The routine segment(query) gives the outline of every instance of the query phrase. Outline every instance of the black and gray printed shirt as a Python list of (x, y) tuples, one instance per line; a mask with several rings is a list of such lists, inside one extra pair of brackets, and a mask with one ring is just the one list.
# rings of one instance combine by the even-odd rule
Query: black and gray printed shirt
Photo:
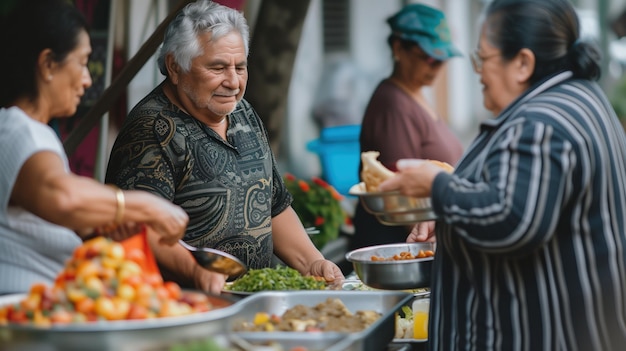
[(437, 225), (437, 247), (432, 282), (429, 340), (431, 350), (583, 351), (598, 350), (623, 350), (626, 344), (626, 136), (603, 92), (597, 83), (571, 78), (571, 72), (563, 72), (547, 79), (522, 95), (495, 119), (486, 121), (481, 126), (481, 131), (452, 175), (442, 173), (436, 177), (432, 191), (433, 207), (440, 220)]
[(144, 190), (161, 196), (182, 207), (189, 216), (190, 220), (184, 240), (190, 244), (200, 247), (209, 247), (221, 250), (238, 257), (251, 269), (266, 267), (271, 264), (273, 249), (271, 218), (279, 214), (291, 204), (292, 198), (285, 187), (270, 147), (267, 132), (261, 120), (248, 102), (242, 100), (228, 117), (227, 140), (223, 140), (217, 133), (170, 102), (160, 85), (135, 106), (126, 119), (113, 147), (107, 171), (106, 182), (113, 183), (124, 189)]

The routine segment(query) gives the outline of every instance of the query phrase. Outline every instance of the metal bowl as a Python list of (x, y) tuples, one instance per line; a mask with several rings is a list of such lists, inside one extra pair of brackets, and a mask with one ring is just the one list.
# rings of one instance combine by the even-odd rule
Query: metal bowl
[(412, 212), (399, 213), (381, 214), (376, 214), (377, 220), (383, 224), (391, 226), (404, 225), (413, 225), (418, 222), (434, 220), (438, 218), (432, 210), (426, 210), (428, 211)]
[(361, 183), (355, 185), (350, 189), (349, 194), (359, 197), (362, 204), (366, 211), (376, 216), (381, 223), (388, 225), (408, 225), (423, 221), (432, 220), (436, 219), (436, 214), (432, 211), (431, 198), (418, 198), (402, 195), (399, 191), (381, 192), (367, 192), (365, 185), (362, 181)]
[(386, 257), (391, 257), (404, 251), (417, 255), (420, 250), (435, 250), (435, 244), (431, 243), (400, 243), (384, 245), (372, 246), (351, 251), (346, 254), (347, 261), (352, 262), (356, 274), (365, 285), (376, 289), (397, 290), (424, 288), (430, 287), (433, 257), (421, 258), (421, 259), (386, 261), (373, 261), (372, 256)]
[[(241, 312), (241, 305), (236, 303), (231, 297), (209, 295), (209, 299), (215, 308), (210, 311), (181, 316), (157, 318), (144, 320), (133, 320), (103, 321), (54, 325), (50, 327), (43, 327), (27, 324), (11, 324), (0, 326), (0, 350), (61, 350), (68, 351), (81, 350), (106, 351), (157, 350), (165, 343), (176, 341), (201, 339), (214, 335), (225, 335), (228, 331), (225, 321), (229, 318)], [(18, 303), (26, 297), (25, 293), (10, 295), (0, 296), (0, 307), (11, 304)]]

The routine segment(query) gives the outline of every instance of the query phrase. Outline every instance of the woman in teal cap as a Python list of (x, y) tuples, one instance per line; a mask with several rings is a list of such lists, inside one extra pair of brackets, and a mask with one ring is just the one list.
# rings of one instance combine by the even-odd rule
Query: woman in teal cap
[[(424, 87), (431, 86), (448, 59), (461, 54), (452, 43), (445, 16), (440, 10), (420, 4), (409, 4), (387, 20), (391, 30), (388, 40), (393, 59), (393, 70), (390, 76), (379, 83), (370, 100), (363, 119), (360, 140), (361, 151), (380, 151), (379, 161), (394, 171), (396, 161), (403, 158), (413, 158), (432, 159), (446, 162), (455, 165), (463, 151), (459, 140), (452, 132), (445, 121), (437, 114), (424, 95)], [(398, 242), (404, 242), (411, 228), (402, 226), (384, 226), (358, 203), (353, 222), (355, 227), (355, 232), (350, 245), (352, 249), (374, 245)]]

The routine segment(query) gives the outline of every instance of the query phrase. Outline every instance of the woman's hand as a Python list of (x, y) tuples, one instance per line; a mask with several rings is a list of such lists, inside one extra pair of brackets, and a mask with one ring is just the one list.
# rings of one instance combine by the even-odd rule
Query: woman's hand
[(150, 199), (145, 202), (151, 202), (152, 211), (151, 220), (147, 224), (159, 235), (159, 244), (171, 245), (176, 244), (179, 240), (183, 238), (189, 218), (186, 212), (180, 207), (164, 199), (147, 193), (137, 191), (132, 195), (145, 196), (150, 196)]
[(113, 240), (120, 241), (128, 238), (142, 231), (146, 226), (150, 228), (158, 239), (158, 243), (170, 246), (177, 244), (179, 240), (183, 238), (189, 218), (186, 212), (180, 207), (167, 200), (144, 191), (132, 191), (124, 190), (123, 200), (122, 205), (118, 204), (117, 212), (122, 207), (122, 213), (126, 213), (121, 223), (116, 223), (112, 221), (94, 228), (85, 228), (76, 230), (77, 234), (83, 238), (83, 240), (87, 240), (94, 236), (103, 236), (112, 238)]
[(328, 283), (332, 283), (337, 284), (342, 282), (345, 278), (339, 267), (331, 261), (325, 259), (321, 259), (313, 262), (310, 266), (308, 274), (312, 276), (323, 277)]
[(444, 171), (442, 168), (430, 162), (424, 160), (404, 159), (397, 162), (398, 171), (395, 176), (383, 182), (379, 185), (379, 191), (385, 191), (398, 190), (404, 195), (416, 197), (430, 197), (431, 193), (432, 184), (437, 174)]
[(194, 269), (193, 275), (195, 286), (202, 291), (216, 295), (219, 295), (222, 291), (228, 277), (222, 274), (209, 271), (205, 269), (198, 265), (196, 265)]
[(415, 225), (406, 240), (408, 243), (415, 242), (436, 242), (435, 231), (435, 221), (428, 221), (426, 222), (420, 222)]

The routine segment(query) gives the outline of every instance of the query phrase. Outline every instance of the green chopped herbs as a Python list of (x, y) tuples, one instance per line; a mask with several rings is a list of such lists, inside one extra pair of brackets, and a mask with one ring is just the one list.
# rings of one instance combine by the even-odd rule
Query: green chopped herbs
[(401, 309), (404, 314), (404, 318), (408, 320), (413, 320), (413, 312), (411, 307), (407, 306), (402, 306), (402, 308)]
[(249, 292), (256, 292), (268, 290), (321, 290), (325, 289), (326, 285), (325, 281), (311, 276), (303, 276), (296, 269), (280, 265), (274, 268), (251, 269), (244, 275), (233, 282), (227, 289), (232, 291)]

